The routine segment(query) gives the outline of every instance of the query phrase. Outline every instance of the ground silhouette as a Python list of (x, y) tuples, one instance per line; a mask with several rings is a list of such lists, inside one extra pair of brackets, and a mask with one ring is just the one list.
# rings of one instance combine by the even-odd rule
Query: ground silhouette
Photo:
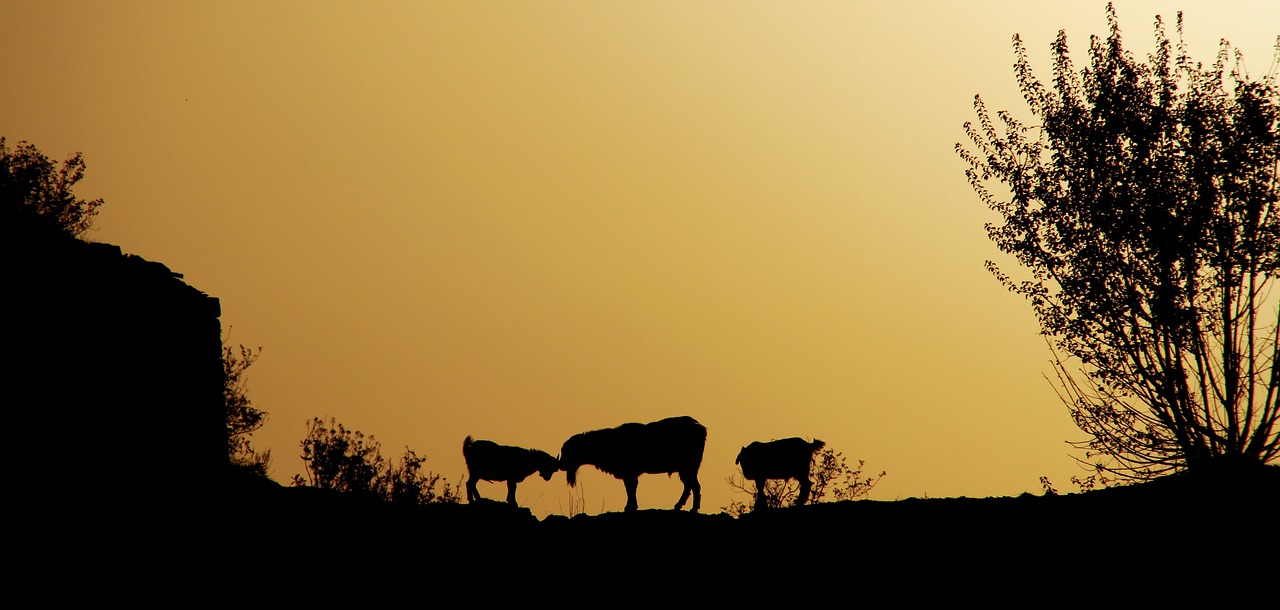
[(333, 606), (345, 598), (369, 605), (378, 594), (396, 593), (396, 603), (445, 602), (456, 588), (484, 592), (484, 602), (509, 599), (578, 605), (637, 605), (650, 598), (665, 604), (772, 605), (769, 592), (783, 594), (782, 604), (862, 603), (888, 591), (901, 600), (1043, 602), (1067, 589), (1090, 595), (1120, 586), (1146, 603), (1157, 593), (1210, 593), (1219, 606), (1239, 595), (1274, 603), (1280, 466), (1226, 466), (1182, 473), (1138, 485), (1079, 493), (981, 498), (919, 498), (845, 501), (757, 511), (736, 518), (724, 513), (667, 509), (535, 518), (528, 509), (494, 501), (409, 507), (310, 487), (290, 487), (227, 464), (219, 304), (166, 267), (122, 252), (117, 248), (0, 223), (16, 317), (9, 347), (18, 358), (8, 373), (15, 440), (9, 502), (10, 582), (32, 586), (48, 601), (124, 599), (142, 603), (245, 602), (272, 600), (298, 605), (310, 596)]
[(571, 578), (584, 586), (646, 582), (672, 584), (672, 579), (709, 578), (722, 571), (739, 586), (764, 583), (801, 585), (824, 571), (836, 570), (860, 581), (920, 580), (922, 587), (962, 582), (973, 588), (1061, 586), (1089, 581), (1089, 570), (1111, 571), (1120, 565), (1128, 578), (1169, 578), (1191, 566), (1203, 578), (1261, 551), (1263, 565), (1275, 566), (1275, 517), (1280, 495), (1280, 466), (1258, 466), (1179, 474), (1141, 484), (1076, 493), (977, 498), (918, 498), (829, 502), (758, 511), (735, 518), (727, 514), (657, 509), (535, 518), (529, 510), (496, 501), (404, 507), (354, 498), (313, 488), (295, 488), (246, 477), (226, 483), (223, 500), (229, 515), (239, 506), (243, 537), (282, 553), (302, 548), (322, 532), (323, 548), (337, 556), (410, 557), (418, 569), (450, 583), (546, 583)]

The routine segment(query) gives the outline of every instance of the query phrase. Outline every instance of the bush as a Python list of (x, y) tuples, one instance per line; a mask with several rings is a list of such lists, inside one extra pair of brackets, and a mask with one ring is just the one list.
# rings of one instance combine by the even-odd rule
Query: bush
[(12, 222), (20, 226), (53, 229), (78, 237), (90, 228), (92, 219), (103, 203), (102, 199), (86, 200), (77, 198), (72, 192), (73, 186), (83, 178), (86, 166), (81, 153), (74, 153), (63, 162), (60, 168), (34, 146), (22, 141), (13, 149), (7, 148), (4, 137), (0, 137), (0, 212), (5, 218), (4, 223)]
[(418, 505), (441, 503), (459, 503), (460, 491), (441, 476), (422, 471), (424, 459), (408, 448), (398, 464), (389, 463), (381, 456), (380, 445), (373, 436), (347, 429), (332, 417), (327, 423), (315, 417), (309, 424), (308, 434), (301, 443), (302, 455), (308, 478), (295, 474), (292, 483), (296, 486), (312, 486), (401, 504)]
[(224, 391), (229, 459), (232, 465), (246, 470), (257, 476), (267, 478), (271, 451), (258, 452), (251, 447), (250, 436), (265, 423), (267, 414), (253, 406), (247, 395), (247, 387), (244, 373), (254, 363), (261, 352), (261, 347), (256, 352), (241, 345), (237, 351), (224, 344), (223, 349)]

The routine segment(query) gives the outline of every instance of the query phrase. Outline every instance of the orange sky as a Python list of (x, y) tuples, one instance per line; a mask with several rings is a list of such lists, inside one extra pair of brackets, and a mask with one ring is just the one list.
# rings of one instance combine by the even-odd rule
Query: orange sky
[[(1021, 32), (1044, 76), (1054, 33), (1064, 28), (1082, 66), (1089, 35), (1105, 33), (1104, 3), (954, 2), (0, 2), (0, 133), (12, 144), (25, 139), (56, 159), (81, 150), (89, 168), (79, 196), (107, 200), (89, 238), (165, 264), (220, 302), (229, 342), (265, 348), (249, 375), (250, 397), (270, 418), (252, 442), (274, 454), (272, 476), (283, 483), (303, 470), (298, 447), (311, 417), (332, 418), (375, 437), (392, 460), (408, 445), (451, 483), (465, 478), (460, 448), (465, 435), (556, 452), (566, 437), (585, 430), (688, 413), (710, 428), (702, 476), (705, 513), (742, 499), (727, 483), (738, 448), (752, 441), (791, 436), (818, 437), (869, 472), (889, 471), (870, 499), (1038, 494), (1042, 474), (1065, 492), (1077, 470), (1065, 441), (1080, 438), (1046, 379), (1048, 352), (1027, 304), (1004, 291), (982, 266), (997, 254), (981, 227), (994, 218), (970, 191), (953, 148), (980, 92), (991, 106), (1025, 114), (1013, 82), (1010, 36)], [(1150, 52), (1152, 16), (1183, 10), (1192, 57), (1211, 62), (1220, 36), (1244, 51), (1250, 70), (1266, 71), (1280, 30), (1280, 6), (1272, 1), (1223, 2), (1116, 2), (1130, 50)], [(538, 515), (622, 510), (622, 484), (587, 467), (577, 489), (531, 477), (517, 496)], [(679, 495), (678, 481), (651, 474), (639, 482), (640, 508), (670, 507)], [(500, 499), (504, 489), (487, 483), (481, 493)]]

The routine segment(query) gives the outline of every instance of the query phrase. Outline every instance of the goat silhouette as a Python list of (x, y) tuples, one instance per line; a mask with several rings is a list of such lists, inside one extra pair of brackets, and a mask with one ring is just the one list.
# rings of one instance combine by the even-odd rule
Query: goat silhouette
[(506, 502), (511, 505), (517, 505), (515, 495), (517, 485), (536, 471), (545, 480), (549, 481), (559, 468), (557, 460), (547, 452), (539, 450), (498, 444), (488, 440), (473, 440), (472, 436), (467, 436), (463, 445), (463, 454), (469, 473), (466, 485), (468, 502), (473, 503), (483, 499), (477, 490), (477, 481), (507, 482), (507, 491)]
[(826, 445), (823, 441), (816, 439), (810, 442), (798, 437), (792, 437), (766, 442), (754, 442), (742, 448), (734, 462), (742, 467), (744, 478), (753, 481), (756, 487), (755, 510), (766, 506), (765, 485), (769, 479), (797, 480), (800, 488), (796, 504), (803, 505), (808, 501), (811, 491), (810, 471), (813, 455)]
[(707, 433), (706, 427), (690, 416), (679, 416), (648, 423), (626, 423), (616, 427), (580, 433), (573, 436), (564, 443), (559, 456), (560, 468), (565, 471), (570, 486), (576, 485), (578, 468), (583, 465), (590, 465), (623, 481), (627, 496), (625, 511), (635, 511), (638, 506), (636, 491), (640, 474), (678, 474), (684, 486), (681, 497), (674, 507), (678, 511), (692, 495), (693, 499), (691, 513), (700, 509), (700, 486), (697, 476), (703, 457)]

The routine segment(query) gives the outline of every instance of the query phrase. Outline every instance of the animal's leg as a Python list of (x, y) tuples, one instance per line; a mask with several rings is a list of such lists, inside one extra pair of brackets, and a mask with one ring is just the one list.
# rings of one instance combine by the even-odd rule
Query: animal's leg
[(768, 480), (763, 478), (754, 480), (756, 492), (755, 502), (753, 506), (753, 511), (767, 507), (765, 496), (765, 486)]
[(692, 482), (690, 485), (693, 495), (693, 503), (691, 508), (691, 512), (699, 512), (700, 508), (700, 483), (694, 474), (692, 477)]
[(468, 504), (469, 503), (475, 502), (481, 499), (480, 495), (477, 488), (477, 482), (479, 480), (475, 477), (471, 477), (466, 481), (467, 497)]
[(638, 480), (638, 476), (632, 476), (623, 479), (628, 499), (624, 511), (635, 511), (638, 507), (637, 494)]
[(517, 504), (516, 499), (516, 489), (518, 482), (513, 480), (508, 480), (507, 485), (508, 489), (506, 502), (513, 506)]
[(684, 488), (681, 496), (674, 508), (678, 511), (685, 503), (691, 494), (693, 495), (693, 504), (691, 508), (691, 512), (698, 512), (700, 505), (700, 486), (696, 474), (678, 473)]
[(806, 504), (809, 498), (811, 490), (811, 482), (807, 476), (799, 479), (800, 490), (799, 491), (799, 496), (797, 500), (797, 505), (802, 505)]

